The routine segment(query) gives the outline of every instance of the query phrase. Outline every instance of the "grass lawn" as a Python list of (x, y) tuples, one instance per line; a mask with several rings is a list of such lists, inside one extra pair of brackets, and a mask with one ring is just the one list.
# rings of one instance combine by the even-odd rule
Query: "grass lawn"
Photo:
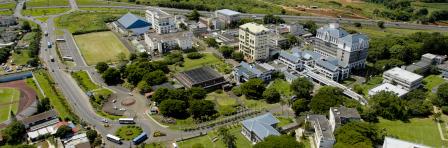
[(69, 5), (69, 4), (68, 0), (29, 0), (31, 1), (27, 1), (26, 4), (27, 7), (35, 7), (52, 6), (65, 6)]
[(373, 88), (382, 83), (383, 80), (382, 76), (376, 76), (371, 78), (369, 79), (371, 80), (369, 80), (365, 83), (360, 86), (363, 88), (363, 94), (368, 94), (368, 91)]
[(39, 99), (40, 98), (44, 98), (42, 93), (41, 92), (38, 88), (34, 80), (32, 79), (34, 78), (29, 78), (25, 79), (27, 86), (28, 86), (34, 89), (34, 90), (37, 94)]
[(231, 97), (225, 93), (224, 92), (219, 94), (219, 93), (214, 92), (212, 93), (207, 94), (206, 100), (210, 100), (215, 102), (216, 104), (217, 102), (217, 111), (222, 115), (230, 115), (236, 112), (235, 105), (236, 107), (237, 103), (236, 99)]
[(232, 98), (225, 93), (224, 92), (219, 94), (220, 93), (213, 92), (208, 94), (207, 93), (206, 100), (213, 100), (217, 102), (218, 104), (218, 105), (222, 106), (231, 105), (236, 105), (236, 100), (233, 98)]
[(0, 10), (0, 15), (12, 15), (13, 13), (13, 11), (9, 10)]
[(2, 122), (8, 119), (10, 112), (11, 111), (13, 111), (15, 113), (17, 113), (17, 111), (19, 103), (20, 96), (20, 92), (18, 89), (12, 88), (0, 88), (0, 104), (2, 104), (0, 108), (0, 122)]
[(35, 77), (42, 88), (45, 94), (49, 99), (50, 103), (59, 114), (59, 116), (63, 119), (67, 117), (72, 119), (73, 120), (77, 119), (77, 117), (71, 112), (71, 108), (70, 107), (67, 103), (61, 92), (55, 88), (55, 82), (52, 80), (47, 72), (43, 70), (39, 70), (34, 72)]
[(280, 121), (277, 125), (277, 127), (281, 127), (287, 125), (291, 123), (293, 123), (293, 119), (285, 117), (275, 117)]
[(79, 71), (75, 72), (72, 72), (71, 74), (72, 76), (78, 83), (84, 91), (90, 91), (98, 88), (100, 87), (93, 82), (92, 82), (89, 76), (86, 71)]
[[(342, 25), (342, 27), (348, 30), (352, 30), (365, 34), (369, 36), (369, 38), (383, 38), (391, 36), (404, 35), (409, 35), (413, 33), (420, 32), (439, 32), (437, 31), (432, 30), (428, 30), (408, 29), (402, 29), (398, 28), (386, 27), (385, 30), (375, 26), (363, 26), (359, 28), (355, 27), (352, 25)], [(446, 32), (440, 31), (440, 33), (447, 35), (448, 33), (448, 32)]]
[(16, 5), (16, 3), (14, 2), (10, 2), (12, 3), (4, 3), (0, 5), (0, 9), (14, 9)]
[(55, 20), (55, 24), (58, 29), (64, 28), (69, 30), (69, 31), (73, 33), (76, 32), (81, 32), (99, 30), (107, 30), (106, 23), (104, 23), (108, 20), (113, 19), (117, 19), (121, 16), (127, 12), (122, 12), (118, 13), (114, 12), (97, 12), (93, 13), (83, 12), (75, 12), (69, 14), (58, 17)]
[(47, 22), (48, 18), (49, 17), (40, 17), (36, 18), (36, 19), (42, 22)]
[[(91, 11), (99, 12), (103, 12), (120, 13), (127, 13), (129, 12), (138, 16), (145, 17), (145, 11), (141, 10), (132, 10), (121, 8), (99, 8), (87, 7), (83, 7), (81, 8), (80, 9), (80, 10)], [(118, 4), (113, 4), (116, 5)]]
[(188, 119), (176, 119), (176, 123), (172, 124), (165, 123), (161, 122), (163, 117), (161, 116), (163, 115), (151, 115), (152, 119), (153, 118), (160, 123), (164, 125), (169, 126), (168, 128), (176, 130), (184, 129), (190, 127), (194, 126), (196, 124), (193, 119), (192, 117), (186, 118)]
[(446, 82), (445, 79), (442, 78), (438, 75), (430, 75), (426, 77), (423, 80), (423, 84), (425, 84), (425, 87), (430, 91), (435, 87)]
[(268, 87), (276, 89), (281, 95), (286, 97), (289, 98), (293, 95), (293, 93), (290, 88), (290, 84), (286, 81), (282, 79), (277, 79), (272, 82), (272, 84)]
[(128, 126), (123, 126), (118, 129), (115, 133), (115, 135), (116, 135), (124, 140), (131, 140), (139, 135), (143, 132), (142, 128), (134, 125), (126, 125)]
[[(405, 123), (401, 121), (393, 121), (382, 119), (380, 119), (380, 122), (376, 124), (382, 129), (382, 128), (386, 129), (388, 135), (398, 137), (396, 138), (411, 141), (417, 143), (421, 143), (429, 146), (436, 147), (442, 147), (443, 144), (436, 124), (431, 118), (412, 118), (409, 123)], [(448, 143), (443, 143), (446, 144)]]
[(13, 60), (16, 65), (23, 65), (27, 64), (28, 60), (30, 60), (29, 53), (30, 55), (30, 50), (23, 50), (19, 53), (21, 54), (17, 54), (15, 51), (12, 55)]
[(74, 36), (76, 42), (85, 60), (89, 65), (93, 65), (99, 62), (115, 62), (119, 60), (117, 56), (121, 53), (125, 53), (126, 57), (131, 53), (129, 51), (118, 38), (116, 35), (109, 31), (104, 32), (100, 32), (78, 35)]
[(211, 65), (222, 64), (223, 62), (218, 58), (213, 55), (214, 54), (208, 53), (204, 53), (202, 58), (198, 59), (190, 59), (185, 56), (184, 55), (184, 60), (183, 67), (175, 66), (177, 67), (170, 66), (175, 69), (173, 70), (175, 71), (183, 71), (192, 69), (200, 67), (207, 65)]
[(22, 14), (25, 16), (39, 16), (50, 15), (59, 14), (67, 11), (71, 9), (69, 8), (38, 8), (36, 9), (27, 9), (22, 11)]
[(244, 96), (242, 96), (241, 99), (246, 107), (253, 109), (259, 110), (264, 109), (269, 109), (276, 108), (280, 107), (280, 104), (279, 103), (271, 104), (266, 103), (266, 101), (262, 100), (254, 100), (246, 99), (246, 97)]
[(76, 0), (76, 3), (79, 5), (111, 5), (118, 6), (122, 5), (127, 6), (125, 5), (130, 5), (132, 4), (124, 3), (115, 3), (110, 1), (98, 0)]
[[(204, 147), (217, 148), (226, 148), (226, 147), (221, 138), (218, 137), (217, 132), (216, 130), (210, 132), (206, 135), (195, 138), (180, 142), (176, 143), (178, 144), (180, 148), (192, 148), (193, 144), (199, 143), (203, 145)], [(244, 137), (241, 133), (241, 126), (237, 126), (230, 129), (229, 130), (230, 134), (235, 135), (236, 139), (236, 147), (239, 148), (247, 148), (252, 147), (252, 146), (251, 142)], [(218, 141), (212, 142), (213, 137), (217, 137), (220, 139), (216, 140)]]

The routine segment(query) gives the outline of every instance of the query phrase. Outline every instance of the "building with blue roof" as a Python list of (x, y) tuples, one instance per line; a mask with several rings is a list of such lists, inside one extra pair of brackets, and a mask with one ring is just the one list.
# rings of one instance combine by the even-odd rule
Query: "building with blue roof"
[(261, 79), (266, 82), (271, 80), (272, 74), (274, 71), (275, 73), (275, 68), (270, 65), (266, 63), (252, 63), (250, 64), (243, 61), (240, 64), (234, 68), (233, 72), (234, 80), (238, 83), (240, 83), (248, 81), (248, 80), (253, 78), (257, 78)]
[(254, 143), (257, 143), (261, 141), (265, 138), (272, 135), (279, 136), (280, 134), (277, 130), (277, 125), (280, 121), (274, 117), (271, 113), (266, 113), (266, 114), (258, 116), (254, 118), (248, 119), (241, 122), (242, 124), (242, 134), (249, 140)]
[(123, 34), (132, 35), (141, 35), (148, 31), (150, 28), (151, 24), (144, 19), (131, 13), (128, 13), (124, 15), (115, 22), (112, 23), (112, 24), (117, 31)]
[(369, 44), (369, 39), (366, 35), (358, 33), (350, 34), (342, 28), (339, 27), (339, 24), (335, 23), (331, 23), (316, 30), (316, 37), (313, 41), (314, 51), (326, 57), (332, 57), (337, 59), (341, 61), (347, 65), (350, 69), (360, 69), (365, 67), (366, 60), (368, 52)]
[(305, 50), (301, 50), (295, 47), (290, 51), (281, 51), (279, 55), (278, 61), (288, 66), (289, 69), (300, 71), (306, 70), (310, 70), (335, 81), (340, 81), (344, 79), (349, 77), (350, 71), (349, 67), (348, 67), (347, 63), (333, 57), (328, 57), (322, 56), (316, 52)]

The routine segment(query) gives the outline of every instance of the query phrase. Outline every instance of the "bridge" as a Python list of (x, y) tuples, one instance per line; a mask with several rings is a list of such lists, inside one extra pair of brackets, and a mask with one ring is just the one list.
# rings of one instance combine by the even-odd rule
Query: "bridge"
[(343, 93), (349, 97), (357, 101), (361, 104), (364, 105), (368, 104), (367, 100), (361, 95), (353, 91), (349, 88), (337, 82), (320, 75), (317, 74), (312, 71), (308, 70), (306, 70), (303, 74), (317, 81), (326, 85), (337, 87), (343, 90)]

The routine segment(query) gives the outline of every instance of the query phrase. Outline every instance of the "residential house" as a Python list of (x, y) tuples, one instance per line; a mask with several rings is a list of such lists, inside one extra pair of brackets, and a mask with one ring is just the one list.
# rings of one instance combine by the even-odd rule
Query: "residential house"
[(269, 40), (270, 30), (262, 25), (254, 23), (247, 23), (245, 24), (240, 26), (239, 29), (239, 49), (244, 55), (247, 60), (251, 62), (256, 61), (262, 60), (266, 60), (269, 56), (269, 44), (270, 44)]
[(241, 133), (250, 141), (255, 144), (256, 143), (260, 142), (265, 138), (272, 135), (277, 136), (281, 135), (280, 134), (277, 130), (277, 125), (280, 121), (274, 117), (271, 113), (266, 113), (266, 114), (258, 116), (254, 118), (248, 119), (241, 122), (242, 124), (242, 129)]
[(141, 35), (148, 31), (151, 25), (150, 23), (149, 23), (144, 19), (131, 13), (124, 14), (121, 18), (116, 21), (112, 23), (113, 28), (119, 32), (119, 33), (127, 35)]
[(87, 137), (86, 133), (81, 133), (83, 134), (78, 134), (66, 139), (61, 139), (61, 141), (64, 146), (64, 148), (91, 148), (91, 146), (88, 138)]
[(331, 107), (329, 113), (329, 122), (331, 126), (332, 132), (333, 132), (339, 127), (349, 122), (354, 121), (360, 121), (361, 119), (361, 117), (357, 110), (354, 108), (348, 108), (344, 106), (339, 106), (341, 107)]
[(275, 70), (275, 68), (270, 65), (266, 63), (254, 63), (250, 64), (243, 61), (242, 61), (239, 66), (236, 66), (233, 71), (234, 80), (238, 83), (245, 82), (253, 78), (258, 78), (266, 82), (271, 80), (272, 74)]
[(410, 91), (419, 87), (422, 85), (423, 76), (413, 73), (397, 67), (393, 68), (384, 72), (383, 75), (383, 82), (386, 83), (390, 83), (390, 84), (399, 86), (405, 90)]
[(309, 122), (314, 130), (313, 141), (316, 147), (319, 148), (332, 148), (336, 140), (331, 129), (333, 129), (332, 128), (329, 122), (324, 115), (307, 115), (305, 122)]

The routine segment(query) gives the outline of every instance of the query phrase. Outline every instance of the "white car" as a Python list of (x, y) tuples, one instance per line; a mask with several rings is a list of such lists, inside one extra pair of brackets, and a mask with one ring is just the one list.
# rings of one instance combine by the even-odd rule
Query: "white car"
[(108, 123), (107, 119), (103, 118), (102, 121), (102, 122), (107, 123)]
[(125, 108), (121, 108), (118, 110), (122, 111), (126, 111), (126, 109)]

